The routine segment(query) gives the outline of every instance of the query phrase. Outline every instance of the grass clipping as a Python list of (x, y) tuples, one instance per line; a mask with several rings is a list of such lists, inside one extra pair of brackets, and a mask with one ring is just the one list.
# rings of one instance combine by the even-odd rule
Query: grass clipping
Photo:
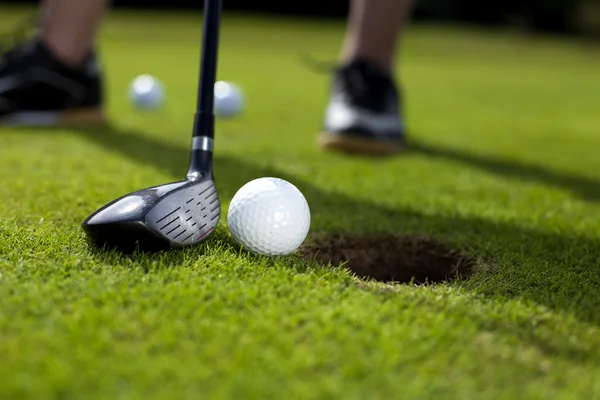
[(317, 238), (299, 248), (299, 255), (304, 258), (338, 267), (339, 266), (349, 270), (359, 277), (384, 282), (409, 283), (422, 284), (448, 281), (461, 277), (466, 277), (472, 274), (474, 263), (466, 254), (443, 245), (426, 236), (419, 236), (415, 237), (399, 235), (387, 236), (371, 236), (367, 235), (357, 236), (343, 235), (341, 236)]

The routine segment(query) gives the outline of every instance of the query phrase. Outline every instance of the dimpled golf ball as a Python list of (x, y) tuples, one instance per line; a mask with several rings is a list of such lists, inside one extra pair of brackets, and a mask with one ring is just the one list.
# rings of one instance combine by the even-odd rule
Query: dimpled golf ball
[(230, 82), (224, 81), (217, 81), (214, 86), (214, 111), (216, 116), (223, 117), (232, 117), (241, 113), (243, 106), (243, 96), (240, 87)]
[(294, 251), (304, 242), (310, 227), (310, 209), (304, 196), (296, 186), (282, 179), (270, 177), (265, 177), (250, 181), (240, 188), (231, 201), (228, 212), (228, 224), (231, 234), (238, 243), (251, 252), (266, 256), (278, 256), (290, 254)]
[(163, 105), (164, 97), (164, 90), (162, 85), (158, 79), (148, 74), (137, 76), (130, 85), (129, 92), (130, 100), (137, 108), (146, 109), (156, 109)]

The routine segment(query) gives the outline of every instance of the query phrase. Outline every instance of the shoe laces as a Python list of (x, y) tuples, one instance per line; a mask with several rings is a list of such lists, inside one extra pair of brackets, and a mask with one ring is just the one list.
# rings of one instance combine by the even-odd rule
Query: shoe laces
[(307, 67), (307, 68), (317, 72), (325, 73), (329, 73), (335, 70), (338, 66), (337, 62), (331, 61), (326, 61), (320, 60), (308, 54), (303, 53), (299, 55), (300, 63)]
[(362, 60), (356, 60), (346, 65), (339, 66), (339, 63), (318, 60), (311, 56), (307, 55), (302, 55), (301, 62), (314, 71), (332, 73), (336, 74), (335, 84), (342, 95), (346, 97), (351, 103), (358, 104), (370, 104), (376, 107), (383, 107), (388, 99), (390, 92), (394, 87), (393, 81), (382, 71), (370, 61)]
[(389, 104), (390, 96), (395, 94), (395, 89), (393, 81), (382, 71), (375, 65), (367, 61), (362, 60), (358, 60), (348, 65), (337, 68), (337, 75), (336, 84), (341, 92), (351, 103), (362, 106), (369, 106), (370, 108), (384, 110)]

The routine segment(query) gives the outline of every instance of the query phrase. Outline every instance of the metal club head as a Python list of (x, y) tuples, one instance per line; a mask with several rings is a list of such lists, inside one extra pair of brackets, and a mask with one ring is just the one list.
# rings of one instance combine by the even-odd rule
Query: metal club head
[(137, 249), (144, 251), (156, 251), (189, 246), (201, 241), (215, 229), (220, 217), (220, 202), (213, 179), (196, 180), (187, 180), (156, 186), (131, 193), (121, 197), (101, 208), (87, 218), (82, 225), (84, 231), (96, 246), (101, 247), (105, 246), (127, 252)]

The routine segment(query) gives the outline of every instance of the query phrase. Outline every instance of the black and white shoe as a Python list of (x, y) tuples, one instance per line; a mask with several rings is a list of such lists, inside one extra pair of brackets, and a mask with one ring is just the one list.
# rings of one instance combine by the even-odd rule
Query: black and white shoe
[(102, 109), (103, 97), (101, 75), (95, 55), (91, 54), (86, 62), (79, 68), (73, 68), (58, 60), (42, 42), (35, 37), (0, 52), (0, 126), (49, 126), (94, 125), (107, 123)]
[(383, 70), (373, 63), (367, 60), (356, 60), (340, 67), (334, 72), (332, 93), (326, 112), (324, 126), (325, 132), (319, 137), (319, 145), (323, 148), (370, 155), (387, 155), (399, 152), (403, 149), (404, 129), (400, 106), (400, 94), (392, 78)]

